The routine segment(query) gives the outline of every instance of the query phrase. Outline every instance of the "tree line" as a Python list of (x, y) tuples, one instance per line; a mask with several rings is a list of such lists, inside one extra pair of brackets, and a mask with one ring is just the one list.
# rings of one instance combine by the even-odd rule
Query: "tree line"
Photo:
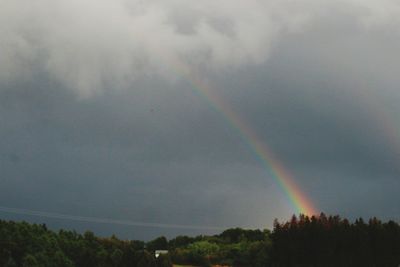
[[(238, 228), (228, 229), (219, 234), (210, 236), (178, 236), (170, 240), (162, 236), (147, 242), (136, 240), (121, 240), (114, 236), (106, 238), (95, 236), (93, 232), (88, 231), (82, 234), (73, 231), (61, 230), (56, 232), (48, 229), (45, 224), (30, 224), (26, 222), (0, 221), (0, 266), (15, 267), (91, 267), (95, 266), (106, 267), (170, 267), (174, 264), (208, 267), (214, 265), (245, 267), (353, 267), (361, 266), (374, 267), (398, 267), (400, 263), (400, 225), (394, 221), (382, 222), (375, 217), (365, 222), (362, 218), (351, 222), (338, 216), (327, 216), (322, 213), (317, 216), (293, 216), (289, 221), (281, 223), (276, 220), (272, 231), (266, 230), (249, 230)], [(154, 250), (168, 250), (168, 253), (155, 258)]]

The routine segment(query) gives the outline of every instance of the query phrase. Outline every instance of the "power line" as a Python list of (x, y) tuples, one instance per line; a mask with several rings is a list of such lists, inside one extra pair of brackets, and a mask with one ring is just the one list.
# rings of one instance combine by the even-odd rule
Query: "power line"
[(39, 217), (60, 219), (63, 220), (69, 220), (83, 222), (87, 222), (118, 225), (135, 226), (141, 227), (160, 228), (186, 229), (199, 230), (221, 230), (229, 228), (227, 227), (210, 226), (192, 225), (168, 224), (160, 223), (141, 222), (125, 220), (117, 220), (108, 218), (104, 218), (72, 215), (57, 213), (39, 211), (24, 209), (20, 209), (5, 207), (0, 206), (0, 212), (10, 213), (14, 214), (35, 216)]

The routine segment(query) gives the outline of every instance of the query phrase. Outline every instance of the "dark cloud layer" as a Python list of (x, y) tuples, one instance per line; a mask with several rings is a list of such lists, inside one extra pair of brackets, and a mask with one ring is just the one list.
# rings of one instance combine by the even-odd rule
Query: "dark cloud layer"
[[(85, 79), (87, 72), (72, 73), (67, 82), (57, 74), (67, 72), (70, 65), (57, 63), (56, 75), (44, 67), (40, 52), (30, 63), (29, 73), (0, 79), (0, 206), (83, 216), (154, 223), (213, 226), (270, 227), (274, 218), (287, 219), (294, 210), (268, 171), (260, 165), (252, 151), (222, 114), (200, 96), (185, 77), (170, 77), (157, 71), (147, 71), (122, 85), (106, 78), (99, 91), (86, 86), (99, 83), (96, 78), (87, 84), (71, 82), (70, 78)], [(192, 24), (177, 28), (164, 52), (173, 53), (184, 44), (180, 35), (196, 35), (186, 45), (191, 49), (183, 56), (198, 67), (208, 60), (213, 67), (200, 67), (202, 75), (213, 84), (215, 90), (256, 131), (295, 176), (297, 182), (320, 210), (350, 217), (371, 216), (400, 219), (399, 179), (400, 142), (398, 112), (398, 62), (399, 32), (395, 26), (398, 22), (390, 16), (391, 1), (382, 2), (366, 1), (363, 8), (351, 10), (336, 7), (335, 13), (325, 16), (315, 15), (298, 29), (293, 22), (279, 18), (279, 24), (293, 29), (270, 35), (264, 41), (270, 45), (270, 38), (280, 35), (266, 50), (248, 50), (246, 44), (259, 41), (255, 32), (249, 32), (250, 37), (242, 36), (243, 31), (233, 19), (237, 11), (232, 10), (220, 21), (205, 8), (187, 5), (185, 12), (169, 16), (172, 25), (184, 25), (189, 20)], [(167, 229), (78, 222), (0, 212), (1, 218), (22, 219), (46, 223), (55, 228), (62, 227), (83, 230), (89, 228), (103, 235), (115, 233), (127, 238), (151, 238), (158, 235), (197, 234), (206, 230)], [(233, 48), (214, 39), (213, 31), (237, 35), (236, 42), (241, 45), (244, 59), (236, 58), (231, 61), (218, 49)], [(204, 47), (220, 52), (213, 58), (197, 59), (199, 36), (210, 38)], [(195, 34), (198, 21), (205, 16), (212, 30)], [(88, 66), (77, 60), (71, 65), (98, 73), (96, 64)], [(1, 65), (3, 70), (22, 71), (18, 61), (13, 65)], [(150, 16), (144, 25), (159, 26), (157, 18)], [(136, 67), (124, 68), (122, 74), (136, 72)], [(311, 14), (311, 10), (295, 11), (296, 14)], [(253, 22), (259, 26), (266, 22), (261, 18)], [(123, 55), (131, 54), (131, 50), (124, 46)], [(106, 47), (102, 47), (112, 57), (116, 54)], [(121, 27), (117, 24), (107, 30), (111, 32)], [(347, 5), (358, 5), (358, 1), (348, 1)], [(55, 53), (62, 53), (56, 42)], [(158, 32), (171, 34), (166, 28)], [(112, 69), (118, 73), (118, 67), (111, 64)], [(149, 31), (148, 43), (153, 40)], [(233, 69), (225, 66), (236, 63)]]

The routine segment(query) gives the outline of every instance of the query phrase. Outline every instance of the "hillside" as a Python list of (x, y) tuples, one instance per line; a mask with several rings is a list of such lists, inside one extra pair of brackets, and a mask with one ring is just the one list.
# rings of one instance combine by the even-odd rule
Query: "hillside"
[[(26, 222), (0, 221), (0, 266), (45, 267), (49, 266), (72, 267), (112, 266), (127, 267), (151, 267), (192, 266), (209, 266), (213, 265), (251, 267), (272, 266), (276, 267), (305, 266), (364, 266), (397, 267), (400, 262), (400, 225), (394, 221), (382, 222), (374, 217), (367, 222), (362, 219), (351, 222), (338, 216), (327, 216), (322, 214), (318, 216), (293, 216), (291, 220), (283, 223), (275, 222), (273, 231), (265, 230), (245, 230), (240, 228), (228, 229), (217, 235), (211, 236), (178, 236), (170, 240), (160, 237), (148, 242), (133, 240), (121, 240), (114, 236), (107, 238), (98, 237), (89, 231), (82, 234), (72, 231), (60, 230), (56, 232), (48, 229), (45, 224), (30, 224)], [(169, 254), (164, 254), (157, 258), (153, 255), (155, 250), (167, 250)]]

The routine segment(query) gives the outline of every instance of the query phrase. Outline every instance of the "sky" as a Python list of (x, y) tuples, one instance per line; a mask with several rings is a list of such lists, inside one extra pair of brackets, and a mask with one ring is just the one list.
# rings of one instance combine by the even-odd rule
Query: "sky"
[[(385, 220), (400, 220), (400, 167), (399, 70), (400, 54), (400, 5), (397, 0), (262, 0), (203, 0), (36, 0), (0, 0), (0, 218), (45, 223), (53, 229), (66, 228), (82, 232), (89, 229), (102, 236), (116, 235), (122, 238), (147, 240), (160, 236), (214, 234), (228, 227), (271, 228), (274, 219), (287, 220), (297, 211), (274, 175), (274, 166), (264, 165), (251, 145), (252, 140), (229, 114), (228, 110), (243, 122), (291, 176), (298, 189), (318, 211), (350, 218), (377, 216)], [(206, 89), (219, 99), (207, 96)]]

